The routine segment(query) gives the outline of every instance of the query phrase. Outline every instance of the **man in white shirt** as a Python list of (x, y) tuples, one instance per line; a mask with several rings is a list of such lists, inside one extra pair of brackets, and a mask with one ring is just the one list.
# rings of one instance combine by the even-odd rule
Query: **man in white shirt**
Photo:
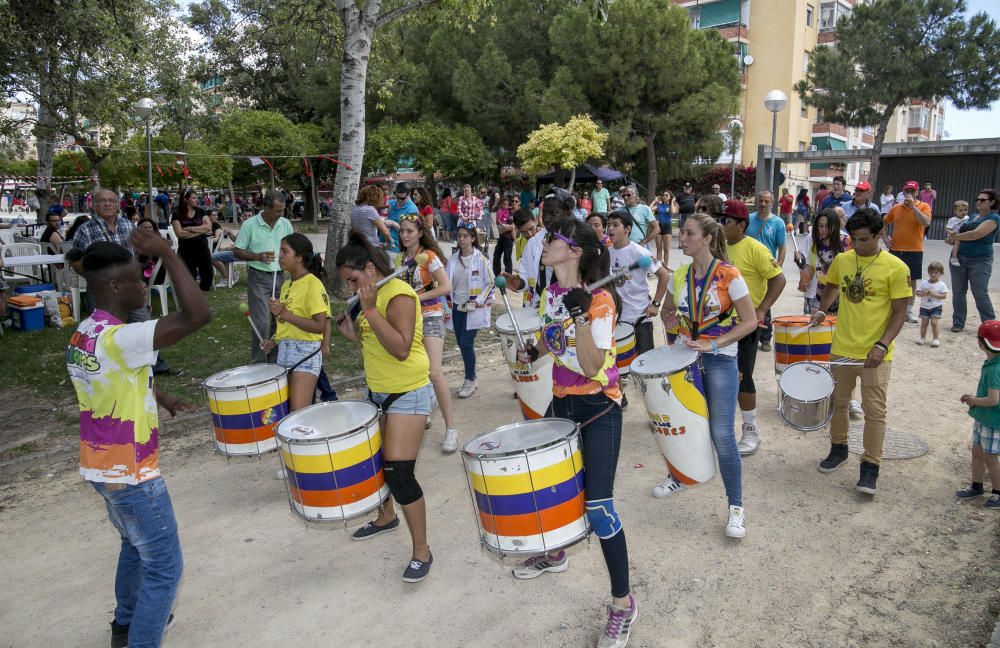
[(575, 202), (571, 194), (563, 189), (553, 187), (543, 200), (540, 212), (542, 227), (526, 244), (519, 261), (516, 274), (500, 273), (506, 280), (508, 289), (515, 291), (528, 290), (522, 301), (527, 305), (537, 308), (540, 302), (540, 296), (545, 287), (552, 281), (552, 269), (541, 266), (541, 258), (543, 242), (548, 230), (561, 218), (573, 218), (572, 212)]
[(711, 189), (712, 195), (716, 195), (724, 202), (728, 199), (726, 195), (721, 192), (721, 187), (717, 184), (713, 184)]

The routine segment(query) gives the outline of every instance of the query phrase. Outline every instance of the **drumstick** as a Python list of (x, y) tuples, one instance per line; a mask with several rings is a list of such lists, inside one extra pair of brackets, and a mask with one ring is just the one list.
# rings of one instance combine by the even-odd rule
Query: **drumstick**
[[(428, 256), (424, 253), (420, 253), (412, 259), (404, 261), (404, 265), (391, 274), (376, 282), (375, 286), (376, 290), (394, 279), (399, 277), (413, 267), (417, 265), (422, 265), (427, 262)], [(351, 309), (359, 300), (359, 296), (355, 295), (347, 300), (346, 304), (347, 310)]]
[(250, 315), (249, 308), (247, 303), (240, 303), (239, 308), (242, 313), (246, 316), (249, 323), (252, 329), (257, 336), (262, 343), (265, 339), (260, 333), (257, 329)]
[(273, 300), (275, 298), (276, 284), (276, 280), (278, 272), (274, 272), (273, 274), (272, 272), (272, 290), (271, 295)]
[(642, 256), (635, 262), (626, 267), (615, 271), (605, 277), (585, 286), (584, 290), (589, 293), (593, 293), (597, 289), (609, 283), (617, 280), (625, 276), (630, 272), (638, 268), (648, 268), (652, 265), (653, 259), (648, 256)]
[(793, 226), (789, 225), (789, 232), (791, 236), (793, 243), (794, 251), (793, 255), (793, 259), (797, 267), (801, 270), (805, 266), (805, 262), (804, 258), (800, 263), (799, 257), (800, 259), (799, 247), (795, 233), (795, 230)]
[(510, 318), (521, 350), (526, 350), (526, 345), (524, 341), (508, 299), (506, 291), (506, 278), (502, 276), (496, 276), (494, 279), (494, 285), (500, 291), (505, 307)]

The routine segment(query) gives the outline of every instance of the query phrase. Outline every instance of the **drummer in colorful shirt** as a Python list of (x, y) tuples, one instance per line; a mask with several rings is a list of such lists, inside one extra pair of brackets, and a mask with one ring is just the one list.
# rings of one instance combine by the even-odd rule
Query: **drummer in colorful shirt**
[(414, 475), (415, 465), (431, 405), (432, 389), (429, 377), (429, 360), (423, 345), (423, 326), (420, 301), (412, 287), (402, 280), (394, 279), (377, 288), (377, 282), (394, 273), (389, 258), (383, 251), (375, 248), (363, 234), (352, 230), (347, 244), (339, 250), (336, 260), (338, 275), (358, 296), (361, 311), (355, 323), (344, 313), (336, 321), (338, 330), (347, 339), (361, 344), (369, 399), (383, 410), (381, 425), (383, 440), (384, 478), (393, 497), (385, 503), (376, 519), (365, 524), (352, 534), (355, 540), (365, 540), (398, 529), (400, 525), (392, 499), (402, 507), (411, 536), (412, 548), (411, 558), (403, 574), (403, 581), (411, 583), (421, 582), (428, 575), (433, 559), (427, 542), (426, 525), (426, 505), (423, 492)]
[[(591, 527), (599, 539), (611, 582), (612, 602), (609, 606), (607, 624), (598, 644), (602, 647), (623, 647), (627, 644), (631, 625), (637, 617), (636, 601), (630, 592), (627, 547), (622, 524), (614, 505), (613, 488), (621, 442), (622, 420), (621, 404), (622, 398), (616, 361), (614, 330), (619, 300), (612, 285), (589, 293), (581, 287), (610, 274), (610, 256), (591, 226), (572, 217), (556, 222), (546, 234), (541, 262), (553, 270), (555, 281), (541, 294), (542, 348), (530, 347), (519, 354), (521, 362), (535, 362), (540, 354), (551, 353), (554, 359), (552, 374), (553, 394), (549, 415), (575, 421), (580, 428), (585, 476), (586, 514)], [(545, 554), (529, 559), (512, 572), (517, 579), (531, 579), (548, 572), (559, 573), (569, 568), (566, 553), (562, 550), (555, 554)]]
[[(749, 287), (738, 269), (728, 261), (725, 235), (722, 226), (709, 215), (700, 213), (687, 217), (680, 233), (680, 248), (693, 259), (693, 263), (680, 266), (674, 273), (661, 314), (666, 329), (679, 326), (678, 342), (700, 352), (711, 437), (717, 454), (728, 501), (728, 520), (725, 530), (726, 536), (739, 539), (745, 536), (745, 516), (742, 499), (742, 466), (734, 431), (735, 409), (739, 387), (739, 372), (736, 343), (756, 329), (758, 323)], [(682, 487), (668, 472), (666, 479), (653, 490), (654, 496), (663, 497)]]

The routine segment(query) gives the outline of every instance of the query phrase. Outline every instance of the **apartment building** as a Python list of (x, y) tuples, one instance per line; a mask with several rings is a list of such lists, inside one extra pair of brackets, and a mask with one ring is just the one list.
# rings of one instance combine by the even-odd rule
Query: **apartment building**
[[(744, 123), (744, 137), (734, 157), (727, 152), (718, 159), (719, 164), (755, 164), (758, 145), (771, 143), (772, 115), (764, 106), (764, 97), (772, 90), (782, 90), (789, 101), (777, 118), (776, 147), (783, 151), (836, 150), (873, 147), (874, 133), (872, 128), (850, 128), (826, 121), (822, 112), (805, 106), (793, 88), (805, 76), (812, 53), (818, 45), (834, 45), (836, 21), (853, 10), (854, 5), (865, 0), (671, 0), (677, 5), (687, 10), (694, 28), (716, 29), (731, 43), (742, 70), (740, 113), (734, 116)], [(944, 107), (915, 100), (912, 105), (900, 108), (891, 122), (886, 142), (939, 140), (943, 132)], [(803, 187), (815, 192), (820, 183), (830, 185), (834, 176), (845, 175), (850, 186), (867, 177), (868, 163), (792, 165), (783, 168), (786, 178), (785, 185), (793, 194)]]

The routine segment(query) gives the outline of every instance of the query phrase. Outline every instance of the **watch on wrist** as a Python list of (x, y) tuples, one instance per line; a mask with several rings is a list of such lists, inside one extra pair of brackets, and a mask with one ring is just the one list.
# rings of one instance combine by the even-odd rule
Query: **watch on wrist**
[(651, 301), (651, 304), (656, 308), (660, 308), (661, 306), (661, 301), (659, 300), (655, 300), (655, 299)]
[(590, 320), (588, 315), (581, 315), (574, 318), (574, 323), (579, 326), (581, 325), (585, 325), (589, 324)]

